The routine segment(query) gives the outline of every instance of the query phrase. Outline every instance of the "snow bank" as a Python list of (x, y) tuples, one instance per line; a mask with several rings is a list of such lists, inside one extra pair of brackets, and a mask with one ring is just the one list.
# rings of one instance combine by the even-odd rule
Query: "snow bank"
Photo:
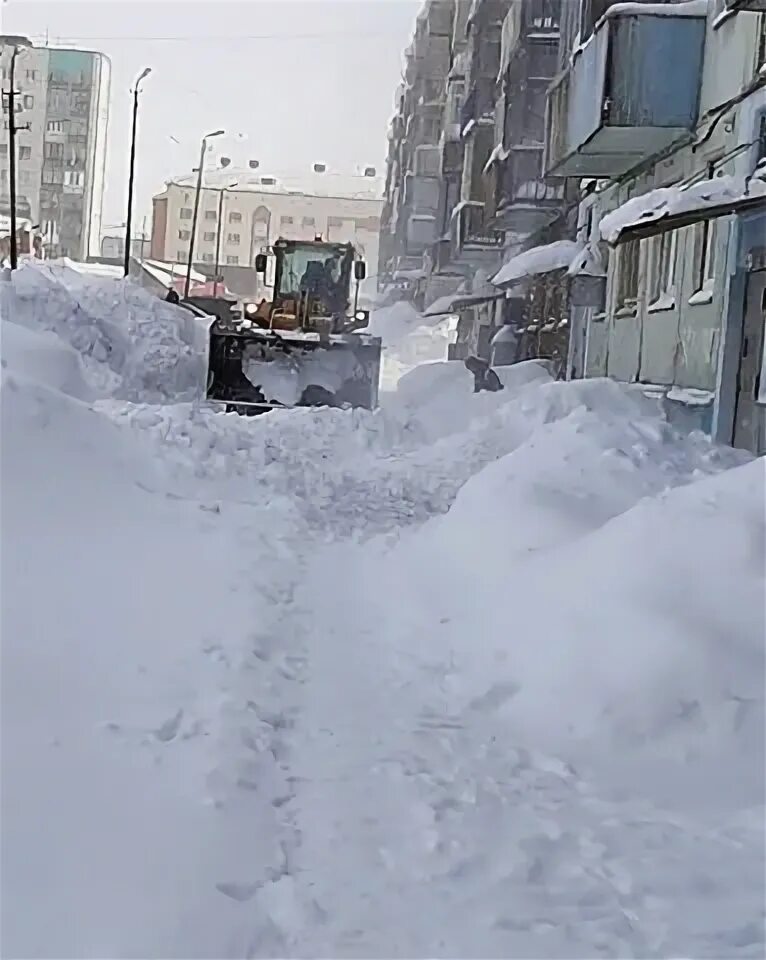
[(53, 332), (82, 357), (84, 375), (92, 390), (101, 395), (112, 395), (136, 401), (158, 402), (200, 396), (204, 390), (206, 370), (206, 331), (198, 319), (187, 310), (159, 299), (131, 282), (92, 278), (81, 274), (65, 264), (31, 263), (14, 273), (12, 282), (0, 284), (0, 309), (3, 319), (32, 330)]

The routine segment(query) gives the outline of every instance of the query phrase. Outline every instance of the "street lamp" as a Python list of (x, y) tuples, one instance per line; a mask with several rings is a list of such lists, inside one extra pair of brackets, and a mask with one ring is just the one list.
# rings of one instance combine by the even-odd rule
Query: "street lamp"
[(32, 46), (28, 39), (18, 36), (7, 36), (3, 38), (4, 44), (12, 46), (9, 74), (9, 87), (6, 92), (8, 100), (9, 163), (10, 234), (10, 270), (17, 269), (18, 253), (18, 246), (16, 208), (16, 131), (20, 129), (28, 129), (28, 125), (24, 125), (19, 129), (16, 124), (15, 99), (16, 95), (15, 86), (15, 68), (16, 58), (20, 50), (28, 49)]
[(202, 188), (204, 160), (208, 140), (223, 135), (225, 130), (217, 130), (203, 137), (201, 144), (200, 157), (197, 173), (197, 181), (195, 195), (191, 228), (191, 234), (186, 276), (184, 288), (184, 298), (188, 298), (190, 289), (195, 239), (199, 208), (200, 197)]
[[(130, 268), (132, 219), (135, 163), (139, 86), (142, 80), (150, 74), (152, 68), (146, 67), (135, 81), (133, 93), (133, 108), (128, 187), (125, 246), (124, 255), (124, 276), (128, 277)], [(142, 243), (142, 256), (143, 254), (143, 241)]]
[(223, 228), (223, 223), (224, 197), (227, 190), (231, 190), (239, 184), (236, 181), (220, 189), (218, 212), (218, 226), (216, 242), (213, 295), (215, 298), (217, 295), (219, 278), (221, 245)]

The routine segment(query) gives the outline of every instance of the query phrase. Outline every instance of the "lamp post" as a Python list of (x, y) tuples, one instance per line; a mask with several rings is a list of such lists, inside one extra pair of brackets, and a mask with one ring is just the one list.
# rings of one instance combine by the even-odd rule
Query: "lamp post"
[(227, 190), (231, 190), (238, 185), (237, 180), (220, 190), (218, 210), (218, 226), (216, 242), (216, 248), (214, 274), (213, 296), (217, 297), (220, 265), (220, 258), (223, 227), (224, 196)]
[(31, 47), (30, 43), (25, 37), (4, 37), (4, 41), (12, 46), (9, 74), (9, 87), (6, 93), (8, 100), (9, 163), (10, 234), (10, 270), (16, 269), (18, 260), (18, 247), (16, 205), (16, 132), (20, 129), (28, 129), (28, 123), (19, 128), (16, 123), (15, 108), (15, 63), (19, 51)]
[[(138, 107), (139, 87), (142, 80), (151, 72), (151, 68), (146, 67), (136, 80), (133, 92), (133, 107), (128, 186), (125, 245), (124, 256), (124, 277), (129, 276), (131, 249), (132, 216), (134, 185), (135, 160), (136, 148)], [(142, 244), (142, 256), (143, 254), (143, 242)]]
[(197, 171), (197, 182), (196, 186), (192, 220), (189, 252), (187, 266), (187, 270), (184, 287), (184, 298), (188, 298), (190, 289), (195, 239), (199, 208), (200, 197), (202, 188), (204, 160), (208, 140), (214, 137), (220, 136), (224, 134), (225, 130), (218, 130), (203, 137), (201, 145), (199, 164)]

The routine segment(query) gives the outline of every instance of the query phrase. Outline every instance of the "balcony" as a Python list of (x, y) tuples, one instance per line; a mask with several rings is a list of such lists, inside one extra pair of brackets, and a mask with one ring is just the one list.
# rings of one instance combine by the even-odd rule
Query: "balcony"
[(423, 177), (408, 173), (405, 179), (405, 203), (416, 214), (426, 213), (433, 214), (438, 210), (440, 187), (439, 180), (435, 178)]
[(611, 177), (620, 176), (690, 133), (697, 121), (705, 33), (705, 17), (656, 12), (655, 6), (648, 12), (620, 12), (618, 8), (603, 19), (562, 78), (548, 91), (545, 174), (557, 177)]
[(436, 238), (436, 216), (433, 214), (411, 213), (407, 220), (406, 229), (406, 252), (408, 256), (416, 256), (421, 255), (432, 246)]
[(566, 188), (564, 182), (546, 183), (542, 175), (542, 149), (517, 149), (511, 150), (505, 160), (498, 160), (496, 198), (497, 207), (493, 223), (495, 227), (520, 234), (533, 233), (549, 225), (558, 216), (564, 201)]
[(480, 76), (471, 86), (460, 111), (460, 127), (465, 136), (467, 126), (473, 121), (488, 120), (494, 122), (495, 100), (495, 80)]
[(486, 226), (484, 203), (477, 201), (463, 201), (457, 205), (452, 212), (450, 224), (451, 260), (453, 264), (472, 263), (480, 263), (487, 260), (493, 262), (499, 258), (503, 248), (504, 236), (502, 232)]
[(426, 33), (432, 37), (445, 37), (450, 38), (452, 34), (453, 16), (453, 5), (451, 0), (431, 0), (426, 9), (424, 15), (426, 21), (425, 26)]

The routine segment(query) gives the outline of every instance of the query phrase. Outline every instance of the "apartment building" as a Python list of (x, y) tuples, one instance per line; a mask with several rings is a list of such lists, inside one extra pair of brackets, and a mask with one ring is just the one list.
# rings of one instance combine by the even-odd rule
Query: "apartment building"
[[(264, 174), (256, 168), (219, 167), (204, 172), (194, 249), (195, 267), (209, 276), (213, 275), (218, 249), (220, 273), (229, 289), (242, 295), (258, 293), (258, 279), (253, 269), (255, 257), (279, 237), (313, 240), (318, 235), (326, 240), (353, 243), (369, 265), (368, 283), (375, 287), (383, 185), (374, 168), (369, 167), (352, 176), (334, 173), (317, 163), (312, 170), (293, 175), (276, 176)], [(188, 261), (196, 182), (196, 174), (174, 178), (154, 200), (150, 255), (154, 260), (184, 264)]]
[[(29, 46), (21, 49), (17, 55), (15, 72), (17, 136), (17, 215), (38, 224), (48, 257), (67, 256), (78, 261), (97, 254), (100, 240), (109, 103), (110, 65), (104, 54), (89, 51)], [(2, 128), (0, 132), (0, 213), (10, 214), (8, 104), (4, 97)], [(0, 78), (3, 88), (7, 88), (11, 45), (0, 36)]]
[(604, 376), (639, 384), (663, 402), (671, 420), (711, 432), (720, 440), (763, 453), (766, 449), (764, 322), (766, 275), (766, 188), (757, 168), (766, 156), (766, 4), (761, 0), (694, 0), (678, 3), (640, 5), (584, 1), (571, 5), (562, 31), (557, 74), (548, 93), (545, 173), (588, 184), (578, 216), (579, 239), (601, 267), (603, 283), (595, 277), (571, 310), (574, 329), (569, 356), (571, 376)]
[[(458, 341), (450, 352), (453, 357), (475, 352), (489, 357), (491, 340), (500, 328), (513, 324), (518, 357), (539, 356), (566, 357), (568, 337), (565, 270), (557, 269), (551, 275), (534, 270), (499, 285), (490, 282), (503, 267), (530, 247), (563, 239), (574, 231), (577, 206), (571, 184), (546, 180), (543, 168), (546, 88), (556, 72), (561, 0), (433, 0), (424, 4), (416, 23), (412, 44), (405, 55), (405, 70), (390, 128), (385, 200), (381, 236), (381, 272), (388, 283), (410, 279), (416, 301), (431, 312), (441, 309), (459, 312)], [(426, 167), (422, 155), (434, 158)]]

